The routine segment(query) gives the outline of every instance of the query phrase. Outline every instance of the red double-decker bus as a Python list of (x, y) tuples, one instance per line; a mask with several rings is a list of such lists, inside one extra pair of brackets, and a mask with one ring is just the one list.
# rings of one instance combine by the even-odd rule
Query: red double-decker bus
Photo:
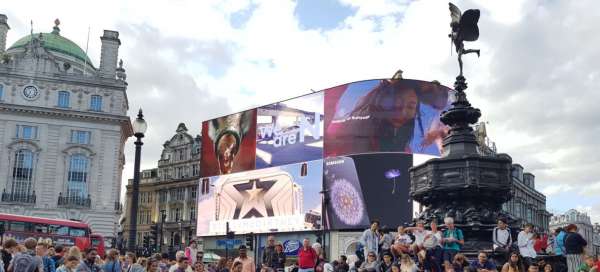
[[(92, 241), (92, 234), (88, 224), (76, 221), (25, 216), (0, 213), (0, 230), (4, 230), (2, 236), (3, 240), (9, 238), (14, 238), (19, 243), (30, 237), (38, 239), (50, 239), (53, 245), (76, 246), (82, 250), (85, 250), (92, 246), (92, 242), (97, 245), (105, 245), (102, 236), (97, 234), (93, 235), (94, 241)], [(104, 250), (98, 250), (99, 255), (104, 255)]]

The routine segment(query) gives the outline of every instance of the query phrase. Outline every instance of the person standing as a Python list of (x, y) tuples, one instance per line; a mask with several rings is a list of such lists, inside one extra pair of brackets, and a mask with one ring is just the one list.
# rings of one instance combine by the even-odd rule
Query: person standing
[(521, 256), (522, 256), (524, 261), (525, 269), (528, 270), (528, 268), (533, 262), (537, 255), (533, 247), (534, 242), (532, 230), (533, 226), (528, 223), (520, 233), (519, 231), (517, 242)]
[(247, 247), (244, 245), (240, 245), (239, 248), (239, 257), (234, 260), (234, 262), (240, 262), (242, 265), (242, 272), (255, 272), (256, 268), (256, 267), (255, 263), (253, 259), (247, 255)]
[(48, 256), (48, 245), (44, 242), (39, 242), (36, 247), (36, 255), (42, 259), (43, 267), (43, 272), (55, 272), (56, 267), (55, 264), (54, 260)]
[(190, 262), (192, 266), (198, 261), (197, 258), (198, 249), (197, 248), (197, 243), (195, 240), (191, 240), (189, 246), (185, 248), (185, 255), (188, 259)]
[(597, 271), (595, 267), (594, 266), (594, 258), (591, 256), (585, 256), (583, 259), (583, 261), (577, 269), (572, 271), (583, 272), (595, 272)]
[(52, 255), (52, 258), (55, 263), (55, 267), (57, 268), (63, 264), (65, 259), (64, 260), (64, 255), (65, 251), (63, 246), (61, 245), (57, 245), (55, 248), (55, 253), (53, 257)]
[(8, 270), (9, 263), (10, 264), (13, 257), (17, 252), (18, 244), (14, 238), (9, 238), (4, 240), (2, 249), (1, 250), (4, 271)]
[(381, 255), (387, 252), (391, 252), (391, 248), (394, 242), (394, 238), (389, 229), (386, 225), (381, 228), (381, 234), (380, 249)]
[(318, 257), (317, 252), (311, 247), (309, 239), (305, 238), (303, 241), (303, 246), (300, 250), (298, 254), (298, 272), (314, 272), (314, 268), (315, 268)]
[(106, 272), (121, 272), (121, 264), (118, 259), (118, 251), (115, 249), (110, 249), (106, 257), (106, 261), (102, 267), (103, 271)]
[(56, 271), (59, 272), (75, 272), (75, 271), (77, 267), (80, 263), (80, 260), (75, 256), (67, 256), (62, 265), (58, 267)]
[(33, 238), (27, 238), (24, 242), (25, 251), (16, 253), (11, 262), (7, 270), (9, 272), (30, 272), (43, 271), (42, 259), (36, 256), (35, 250), (37, 245), (37, 241)]
[(76, 272), (100, 272), (102, 271), (101, 267), (96, 264), (97, 256), (97, 250), (93, 248), (90, 248), (85, 251), (85, 258), (79, 265), (76, 269)]
[(578, 228), (575, 224), (571, 224), (566, 227), (567, 234), (564, 240), (564, 244), (567, 261), (568, 271), (576, 271), (581, 265), (583, 261), (583, 256), (584, 250), (587, 245), (587, 243), (583, 237), (578, 233)]
[(443, 220), (447, 228), (443, 233), (442, 242), (444, 248), (444, 258), (443, 256), (444, 261), (452, 262), (455, 255), (459, 252), (461, 248), (464, 243), (464, 236), (462, 230), (455, 227), (454, 223), (454, 219), (451, 217), (447, 217)]
[(275, 246), (276, 242), (274, 236), (271, 235), (267, 237), (267, 244), (264, 250), (262, 258), (262, 267), (269, 267), (275, 269), (273, 265), (274, 265), (274, 261), (276, 260), (276, 251)]
[(273, 260), (272, 261), (272, 268), (276, 271), (280, 272), (284, 271), (285, 264), (286, 260), (286, 256), (284, 250), (283, 252), (283, 247), (280, 243), (275, 246), (275, 255)]
[(364, 231), (360, 239), (360, 241), (363, 247), (363, 251), (366, 253), (372, 252), (376, 255), (378, 255), (378, 250), (380, 242), (380, 236), (378, 232), (379, 226), (379, 221), (374, 219), (371, 223), (370, 228)]

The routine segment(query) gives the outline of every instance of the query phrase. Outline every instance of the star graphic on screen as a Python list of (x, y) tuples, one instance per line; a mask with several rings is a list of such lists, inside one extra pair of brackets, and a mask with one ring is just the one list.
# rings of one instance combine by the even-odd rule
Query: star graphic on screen
[(258, 179), (254, 179), (246, 183), (234, 185), (234, 188), (244, 196), (243, 202), (236, 205), (234, 219), (245, 218), (273, 216), (273, 212), (272, 205), (269, 200), (265, 199), (265, 195), (271, 188), (275, 184), (276, 180), (269, 180), (261, 181)]

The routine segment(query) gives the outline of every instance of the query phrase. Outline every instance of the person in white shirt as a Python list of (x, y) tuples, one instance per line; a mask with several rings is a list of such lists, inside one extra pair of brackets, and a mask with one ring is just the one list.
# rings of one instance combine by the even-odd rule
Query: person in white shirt
[(512, 242), (511, 232), (506, 223), (504, 219), (499, 219), (497, 223), (497, 227), (494, 228), (492, 236), (493, 240), (493, 249), (496, 254), (497, 258), (501, 258), (498, 260), (500, 263), (504, 263), (508, 261), (508, 255)]
[(424, 249), (423, 244), (427, 232), (424, 227), (424, 222), (422, 221), (418, 221), (416, 225), (416, 227), (413, 227), (405, 228), (406, 231), (410, 231), (414, 236), (415, 238), (413, 244), (411, 248), (414, 253), (418, 252), (423, 249)]
[(524, 228), (518, 235), (518, 239), (517, 243), (519, 248), (519, 251), (524, 260), (526, 268), (530, 265), (537, 256), (537, 255), (533, 247), (534, 242), (532, 228), (533, 228), (532, 224), (527, 223)]
[(399, 225), (398, 230), (398, 231), (395, 238), (395, 242), (393, 246), (394, 254), (395, 256), (399, 256), (402, 254), (408, 254), (410, 251), (410, 247), (413, 241), (412, 240), (410, 236), (406, 232), (404, 227)]
[(426, 250), (426, 257), (430, 262), (425, 262), (426, 266), (425, 269), (429, 271), (442, 271), (442, 265), (443, 249), (441, 244), (442, 238), (442, 232), (437, 229), (437, 223), (434, 218), (430, 224), (431, 230), (426, 231), (426, 234), (424, 238), (423, 246)]

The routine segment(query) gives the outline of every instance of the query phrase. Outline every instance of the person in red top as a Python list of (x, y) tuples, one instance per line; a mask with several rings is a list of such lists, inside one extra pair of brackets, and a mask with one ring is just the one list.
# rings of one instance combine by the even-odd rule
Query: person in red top
[(298, 256), (298, 265), (299, 267), (298, 272), (314, 272), (316, 263), (318, 256), (315, 250), (311, 247), (309, 239), (304, 239), (303, 242), (303, 246), (300, 250)]
[(534, 246), (534, 250), (539, 254), (541, 253), (545, 253), (546, 249), (548, 245), (548, 236), (544, 233), (540, 234), (536, 234), (537, 236), (535, 240)]

